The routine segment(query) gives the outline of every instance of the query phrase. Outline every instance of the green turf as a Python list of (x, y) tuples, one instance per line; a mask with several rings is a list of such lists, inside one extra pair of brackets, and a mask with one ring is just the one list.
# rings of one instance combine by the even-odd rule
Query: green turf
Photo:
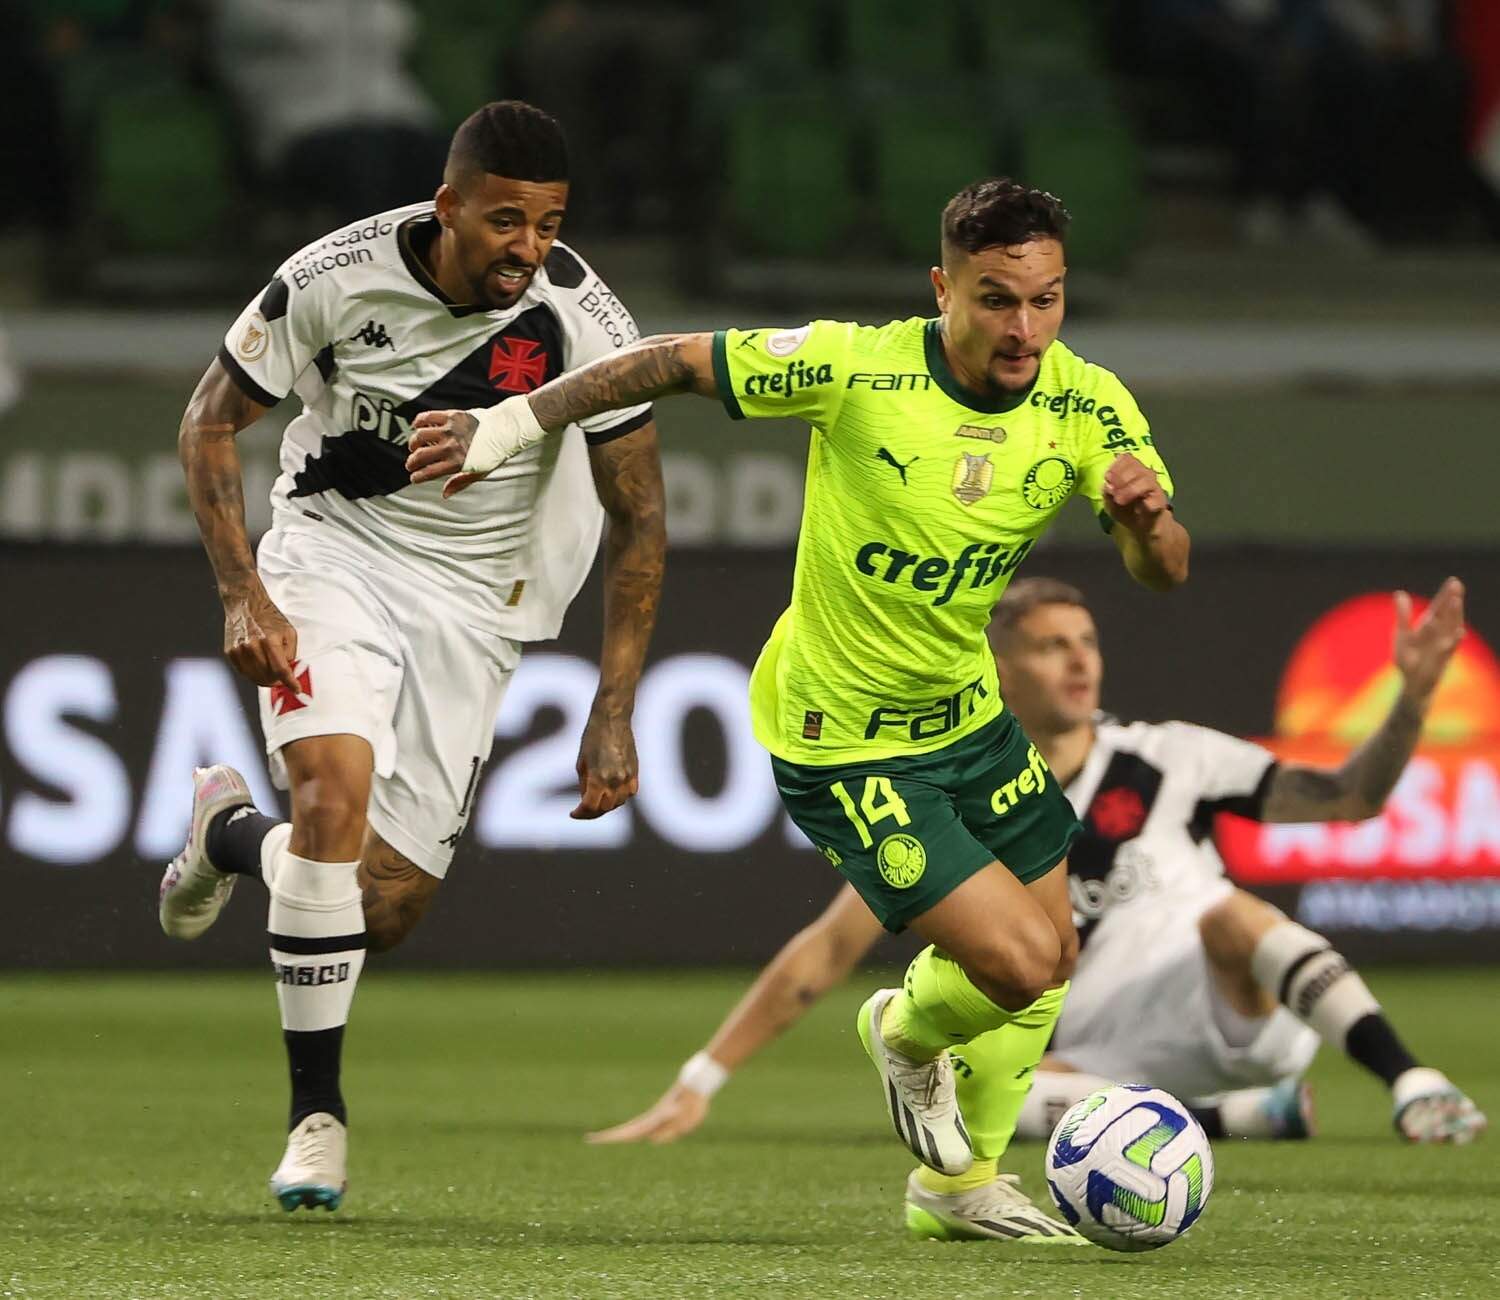
[[(1315, 1072), (1325, 1136), (1307, 1144), (1220, 1144), (1217, 1186), (1202, 1221), (1184, 1241), (1151, 1256), (907, 1242), (899, 1232), (900, 1190), (909, 1163), (893, 1139), (851, 1026), (854, 1007), (879, 976), (861, 975), (727, 1088), (703, 1132), (672, 1148), (586, 1148), (582, 1131), (624, 1117), (652, 1099), (743, 983), (737, 975), (385, 976), (375, 966), (362, 985), (346, 1059), (352, 1127), (352, 1187), (344, 1212), (286, 1217), (267, 1197), (263, 1180), (280, 1154), (284, 1088), (272, 990), (266, 977), (19, 977), (0, 978), (0, 1297), (545, 1297), (682, 1297), (1171, 1296), (1446, 1297), (1500, 1295), (1494, 1206), (1500, 1187), (1493, 1141), (1458, 1150), (1405, 1148), (1392, 1136), (1384, 1092), (1337, 1057), (1320, 1060)], [(1500, 1112), (1500, 1045), (1493, 1031), (1495, 976), (1474, 972), (1377, 973), (1371, 980), (1418, 1050), (1455, 1071), (1491, 1115)], [(1041, 1193), (1039, 1146), (1010, 1153), (1032, 1194)]]

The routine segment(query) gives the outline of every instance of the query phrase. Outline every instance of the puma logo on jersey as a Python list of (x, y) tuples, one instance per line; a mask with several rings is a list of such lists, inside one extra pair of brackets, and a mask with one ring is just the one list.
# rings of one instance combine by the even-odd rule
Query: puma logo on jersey
[(893, 454), (883, 446), (874, 454), (875, 458), (885, 462), (896, 469), (904, 486), (907, 482), (907, 468), (921, 457), (914, 457), (904, 464), (896, 460)]
[(390, 338), (383, 323), (378, 324), (373, 319), (366, 322), (362, 328), (350, 337), (349, 341), (359, 341), (368, 346), (379, 348), (387, 347), (394, 351), (395, 347), (394, 343)]

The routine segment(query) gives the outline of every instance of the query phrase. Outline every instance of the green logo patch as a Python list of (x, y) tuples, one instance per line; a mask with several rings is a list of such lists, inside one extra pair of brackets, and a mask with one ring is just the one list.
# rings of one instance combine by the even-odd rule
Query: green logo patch
[(1032, 509), (1042, 510), (1049, 509), (1063, 502), (1072, 492), (1076, 479), (1076, 472), (1072, 464), (1063, 458), (1054, 456), (1045, 458), (1032, 466), (1027, 473), (1022, 484), (1023, 499)]
[(923, 875), (926, 865), (926, 852), (920, 841), (912, 835), (898, 832), (888, 836), (880, 843), (877, 852), (877, 864), (881, 875), (888, 884), (897, 889), (906, 889), (917, 883)]

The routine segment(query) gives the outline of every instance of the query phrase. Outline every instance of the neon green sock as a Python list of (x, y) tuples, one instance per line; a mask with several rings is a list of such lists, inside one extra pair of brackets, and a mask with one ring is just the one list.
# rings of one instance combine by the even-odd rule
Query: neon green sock
[(1013, 1013), (997, 1006), (973, 984), (960, 965), (945, 953), (930, 945), (915, 957), (906, 971), (902, 991), (887, 1004), (880, 1027), (885, 1042), (894, 1050), (921, 1062), (935, 1059), (942, 1051), (1006, 1024), (1026, 1011)]
[(1049, 990), (1002, 1027), (976, 1037), (953, 1053), (958, 1104), (973, 1143), (976, 1168), (982, 1158), (996, 1160), (1003, 1155), (1013, 1136), (1021, 1110), (1064, 1003), (1068, 987), (1067, 983)]
[(976, 1159), (970, 1169), (963, 1174), (951, 1176), (939, 1173), (924, 1165), (917, 1170), (917, 1179), (927, 1190), (944, 1195), (955, 1195), (984, 1185), (994, 1180), (998, 1172), (998, 1160), (993, 1158)]

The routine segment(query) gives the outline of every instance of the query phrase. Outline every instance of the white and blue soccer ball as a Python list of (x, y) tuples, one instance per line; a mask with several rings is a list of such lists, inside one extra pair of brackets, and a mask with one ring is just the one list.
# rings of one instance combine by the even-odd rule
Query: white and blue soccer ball
[(1135, 1084), (1099, 1090), (1066, 1111), (1051, 1136), (1045, 1158), (1045, 1175), (1054, 1200), (1066, 1220), (1094, 1244), (1120, 1251), (1145, 1251), (1169, 1244), (1189, 1229), (1201, 1215), (1213, 1187), (1214, 1163), (1207, 1135), (1181, 1102), (1164, 1091)]

